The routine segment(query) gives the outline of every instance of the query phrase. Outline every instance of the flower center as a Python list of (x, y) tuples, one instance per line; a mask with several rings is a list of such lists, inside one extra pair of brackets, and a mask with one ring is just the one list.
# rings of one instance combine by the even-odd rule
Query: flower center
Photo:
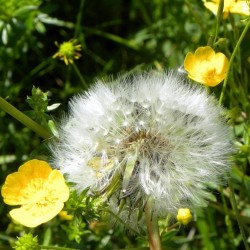
[(41, 178), (36, 178), (32, 180), (31, 180), (28, 186), (26, 191), (26, 195), (30, 197), (30, 199), (29, 203), (31, 204), (35, 204), (39, 206), (46, 206), (50, 203), (56, 201), (57, 198), (56, 197), (54, 194), (53, 190), (49, 189), (46, 184), (45, 180)]
[(121, 143), (121, 147), (125, 150), (130, 150), (134, 152), (137, 151), (138, 153), (138, 158), (141, 157), (145, 157), (149, 159), (152, 159), (158, 162), (162, 160), (162, 154), (164, 154), (164, 158), (166, 157), (165, 153), (169, 154), (171, 150), (171, 146), (169, 141), (167, 139), (165, 135), (165, 137), (158, 133), (151, 131), (152, 130), (141, 129), (137, 131), (131, 132), (134, 131), (130, 128), (126, 128), (125, 131), (128, 135)]
[(61, 44), (59, 49), (60, 53), (62, 53), (64, 55), (69, 57), (74, 56), (75, 49), (73, 44), (70, 42), (63, 42), (65, 43)]

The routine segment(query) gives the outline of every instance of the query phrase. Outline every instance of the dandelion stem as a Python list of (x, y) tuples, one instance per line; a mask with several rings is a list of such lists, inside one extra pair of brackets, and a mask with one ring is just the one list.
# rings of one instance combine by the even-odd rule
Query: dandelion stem
[(150, 250), (161, 250), (160, 234), (159, 233), (158, 221), (157, 216), (153, 213), (152, 209), (152, 205), (154, 201), (152, 197), (150, 197), (147, 202), (145, 209), (146, 220), (148, 235), (149, 240)]
[(82, 82), (84, 89), (88, 89), (88, 86), (82, 75), (79, 70), (75, 63), (72, 63), (73, 67), (77, 74), (80, 79), (81, 83)]
[(249, 250), (249, 249), (246, 236), (244, 231), (243, 226), (241, 223), (239, 212), (237, 206), (236, 199), (234, 193), (234, 191), (232, 183), (231, 178), (229, 178), (230, 197), (230, 199), (236, 218), (236, 219), (238, 223), (239, 228), (241, 233), (242, 239), (244, 243), (245, 249), (248, 250)]
[(20, 111), (8, 102), (1, 97), (0, 98), (0, 108), (7, 113), (23, 124), (35, 132), (40, 136), (45, 139), (48, 139), (52, 137), (52, 135), (49, 130), (48, 130), (37, 123), (29, 117), (22, 112)]
[(228, 70), (225, 78), (224, 81), (220, 97), (219, 102), (221, 104), (223, 100), (227, 84), (229, 76), (229, 72), (234, 59), (237, 52), (240, 46), (240, 45), (246, 34), (250, 25), (250, 17), (245, 27), (240, 36), (239, 40), (237, 42), (230, 59), (229, 62), (228, 66)]

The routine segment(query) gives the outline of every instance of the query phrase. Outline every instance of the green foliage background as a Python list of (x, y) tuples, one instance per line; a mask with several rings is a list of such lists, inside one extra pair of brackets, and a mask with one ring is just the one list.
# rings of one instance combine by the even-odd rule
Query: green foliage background
[[(89, 87), (98, 78), (105, 78), (110, 75), (114, 75), (153, 69), (161, 71), (168, 69), (180, 69), (187, 51), (194, 51), (197, 47), (206, 45), (214, 35), (217, 20), (215, 16), (204, 7), (202, 0), (107, 0), (103, 1), (91, 0), (56, 0), (0, 0), (0, 96), (8, 101), (43, 126), (48, 127), (48, 120), (57, 120), (67, 109), (68, 100), (73, 95), (85, 89), (71, 64), (67, 67), (61, 60), (51, 58), (57, 50), (55, 42), (62, 43), (75, 37), (82, 46), (82, 57), (75, 62)], [(26, 232), (30, 232), (38, 236), (39, 245), (65, 246), (80, 249), (110, 249), (147, 247), (147, 237), (129, 234), (125, 228), (117, 229), (105, 221), (105, 214), (100, 221), (100, 213), (102, 206), (99, 199), (87, 199), (84, 193), (79, 197), (73, 192), (66, 206), (69, 212), (75, 216), (72, 221), (64, 221), (58, 217), (34, 230), (12, 223), (8, 214), (10, 207), (6, 206), (0, 197), (0, 249), (10, 249), (17, 237)], [(228, 110), (228, 116), (235, 139), (236, 153), (233, 157), (232, 181), (242, 222), (247, 238), (250, 234), (250, 206), (249, 135), (250, 131), (249, 114), (250, 32), (248, 32), (236, 56), (230, 75), (223, 103)], [(166, 221), (161, 221), (162, 242), (165, 249), (243, 249), (242, 239), (230, 201), (230, 193), (226, 184), (222, 190), (213, 191), (214, 201), (205, 209), (195, 212), (195, 221), (186, 226), (167, 230)], [(0, 109), (0, 185), (3, 184), (7, 175), (16, 171), (22, 163), (31, 158), (48, 159), (49, 155), (45, 141)], [(215, 49), (225, 53), (229, 58), (246, 23), (243, 16), (231, 15), (226, 19), (222, 20)], [(210, 90), (219, 98), (222, 84)], [(48, 111), (47, 106), (56, 103), (62, 103), (56, 110)], [(38, 86), (43, 92), (37, 90)]]

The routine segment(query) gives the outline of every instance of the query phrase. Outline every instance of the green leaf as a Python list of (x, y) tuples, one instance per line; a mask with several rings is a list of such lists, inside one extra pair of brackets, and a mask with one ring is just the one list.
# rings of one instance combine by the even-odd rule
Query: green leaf
[(169, 231), (164, 233), (163, 235), (162, 233), (162, 241), (165, 242), (170, 240), (180, 231), (176, 229), (173, 229)]
[(49, 15), (42, 13), (38, 15), (38, 19), (42, 22), (46, 24), (54, 25), (57, 26), (61, 27), (74, 28), (74, 23), (68, 22), (62, 20), (56, 19), (58, 18), (50, 17)]
[(59, 134), (54, 122), (51, 120), (49, 120), (48, 123), (48, 125), (51, 131), (55, 137), (59, 138)]
[(2, 32), (2, 36), (1, 36), (3, 44), (6, 45), (8, 42), (8, 35), (7, 28), (3, 28)]
[(13, 17), (18, 17), (22, 15), (28, 15), (28, 13), (34, 11), (34, 10), (38, 10), (38, 6), (32, 5), (29, 5), (22, 7), (18, 9), (15, 11), (14, 10)]

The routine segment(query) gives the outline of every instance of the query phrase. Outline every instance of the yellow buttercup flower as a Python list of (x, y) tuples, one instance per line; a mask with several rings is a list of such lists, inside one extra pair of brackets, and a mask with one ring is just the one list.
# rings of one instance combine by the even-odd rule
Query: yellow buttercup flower
[(180, 208), (178, 211), (177, 218), (176, 216), (177, 221), (181, 224), (186, 225), (193, 220), (191, 219), (193, 218), (191, 213), (189, 209), (187, 208)]
[(50, 220), (58, 214), (62, 210), (64, 203), (69, 197), (69, 189), (65, 182), (63, 175), (58, 170), (54, 170), (49, 166), (47, 162), (35, 159), (27, 162), (19, 167), (18, 171), (7, 176), (6, 180), (2, 188), (1, 192), (5, 203), (14, 206), (21, 205), (21, 207), (10, 210), (10, 215), (14, 220), (27, 227), (35, 227)]
[(74, 62), (74, 59), (79, 59), (81, 55), (79, 52), (80, 50), (81, 52), (81, 46), (80, 44), (76, 44), (77, 41), (74, 39), (71, 40), (66, 42), (64, 42), (61, 44), (59, 45), (56, 41), (56, 44), (59, 48), (58, 52), (53, 55), (53, 58), (57, 58), (57, 57), (63, 60), (66, 65), (70, 65), (69, 64)]
[[(249, 6), (246, 0), (239, 0), (241, 1), (233, 0), (224, 0), (223, 16), (225, 19), (228, 15), (228, 13), (240, 14), (245, 15), (250, 15)], [(204, 4), (206, 8), (207, 8), (216, 15), (218, 10), (220, 0), (214, 0), (210, 1), (204, 1)]]
[(203, 47), (199, 47), (194, 54), (190, 52), (186, 55), (184, 62), (184, 68), (188, 73), (188, 77), (197, 82), (203, 84), (207, 86), (215, 86), (224, 80), (225, 77), (228, 70), (228, 59), (224, 54), (220, 52), (216, 53), (211, 47), (207, 46)]

